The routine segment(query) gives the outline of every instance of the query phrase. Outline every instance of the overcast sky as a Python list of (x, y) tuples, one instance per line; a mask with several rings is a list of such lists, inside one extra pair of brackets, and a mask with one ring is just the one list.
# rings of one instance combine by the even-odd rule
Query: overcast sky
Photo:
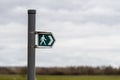
[(51, 32), (53, 33), (56, 40), (55, 44), (54, 44), (53, 48), (49, 49), (36, 49), (36, 66), (47, 66), (45, 67), (54, 66), (79, 66), (83, 65), (94, 66), (100, 66), (107, 65), (105, 66), (111, 65), (116, 67), (120, 66), (120, 0), (0, 0), (0, 54), (0, 66), (27, 66), (27, 14), (27, 10), (30, 9), (35, 9), (37, 10), (36, 19), (36, 31), (46, 31)]

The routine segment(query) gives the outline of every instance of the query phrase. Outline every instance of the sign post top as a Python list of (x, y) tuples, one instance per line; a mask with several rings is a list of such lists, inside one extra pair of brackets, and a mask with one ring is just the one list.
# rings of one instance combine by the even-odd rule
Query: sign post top
[(28, 9), (28, 14), (36, 14), (36, 10), (32, 9), (30, 9), (29, 11)]

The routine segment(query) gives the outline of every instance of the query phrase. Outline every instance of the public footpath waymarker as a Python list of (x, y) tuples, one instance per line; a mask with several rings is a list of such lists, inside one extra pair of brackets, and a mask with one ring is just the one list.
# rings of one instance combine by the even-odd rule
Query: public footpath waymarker
[(50, 32), (37, 32), (38, 36), (38, 47), (52, 47), (55, 41), (55, 39), (52, 33)]
[[(35, 48), (40, 47), (38, 46), (43, 47), (52, 47), (55, 41), (55, 40), (51, 32), (36, 32), (35, 30), (36, 16), (36, 10), (28, 10), (28, 65), (27, 63), (28, 67), (27, 72), (28, 76), (27, 74), (27, 80), (35, 80), (36, 75), (35, 66)], [(36, 37), (35, 38), (36, 33), (38, 36), (38, 45), (35, 45)]]

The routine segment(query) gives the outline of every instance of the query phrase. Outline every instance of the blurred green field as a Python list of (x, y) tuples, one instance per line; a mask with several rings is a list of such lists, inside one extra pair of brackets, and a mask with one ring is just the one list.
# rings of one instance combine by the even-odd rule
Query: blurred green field
[[(38, 76), (37, 74), (36, 80), (120, 80), (120, 76), (47, 76), (49, 75), (43, 76)], [(15, 75), (0, 75), (0, 80), (27, 80), (25, 76)]]

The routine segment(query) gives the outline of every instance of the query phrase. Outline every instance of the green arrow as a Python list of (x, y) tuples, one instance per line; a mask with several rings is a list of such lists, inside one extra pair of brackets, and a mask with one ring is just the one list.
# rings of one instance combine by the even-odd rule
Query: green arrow
[(55, 40), (52, 33), (50, 32), (37, 32), (38, 36), (38, 46), (41, 47), (48, 47), (46, 46), (51, 47), (52, 47), (55, 41)]
[(50, 45), (54, 42), (52, 41), (54, 41), (52, 37), (50, 36), (48, 36), (50, 40), (51, 41), (47, 44)]

